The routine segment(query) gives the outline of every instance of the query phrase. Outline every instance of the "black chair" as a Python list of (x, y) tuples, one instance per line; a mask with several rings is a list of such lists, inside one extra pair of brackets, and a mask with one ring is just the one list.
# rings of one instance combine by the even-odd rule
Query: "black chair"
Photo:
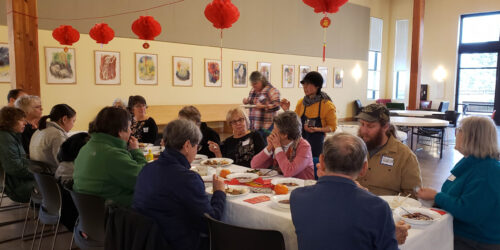
[(70, 247), (71, 248), (74, 240), (76, 245), (82, 250), (93, 249), (104, 249), (105, 239), (105, 218), (106, 216), (105, 199), (97, 196), (84, 194), (76, 192), (70, 189), (67, 189), (70, 193), (77, 209), (79, 213), (79, 217), (75, 224), (73, 232), (73, 236)]
[(206, 213), (205, 216), (209, 226), (210, 244), (211, 249), (222, 250), (232, 250), (236, 249), (241, 250), (253, 250), (257, 249), (262, 250), (284, 250), (285, 247), (283, 235), (278, 231), (272, 230), (263, 230), (247, 228), (230, 225), (214, 219)]
[(354, 102), (354, 107), (355, 115), (358, 115), (361, 111), (363, 108), (363, 107), (360, 100), (358, 99), (357, 98)]
[(386, 107), (390, 110), (405, 110), (405, 104), (403, 103), (398, 103), (388, 102), (390, 103), (386, 103)]

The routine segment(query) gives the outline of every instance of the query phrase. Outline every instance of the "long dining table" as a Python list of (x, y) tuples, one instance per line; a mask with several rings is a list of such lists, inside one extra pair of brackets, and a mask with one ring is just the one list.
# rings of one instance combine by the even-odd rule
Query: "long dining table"
[[(287, 250), (298, 250), (297, 237), (290, 210), (277, 207), (272, 201), (269, 201), (253, 204), (243, 201), (254, 197), (265, 195), (271, 197), (273, 194), (254, 193), (250, 193), (244, 196), (228, 198), (223, 216), (222, 221), (229, 224), (248, 228), (274, 230), (281, 232), (284, 238), (285, 244)], [(442, 250), (453, 249), (453, 218), (447, 213), (438, 220), (428, 225), (422, 226), (412, 225), (412, 228), (408, 231), (408, 235), (405, 244), (399, 246), (400, 249), (409, 250), (432, 249), (438, 249)], [(242, 167), (234, 164), (224, 168), (229, 169), (232, 173), (245, 172), (250, 168)], [(211, 187), (212, 182), (206, 182), (206, 187)], [(395, 214), (394, 220), (400, 220)], [(275, 178), (281, 178), (284, 176), (276, 176)]]

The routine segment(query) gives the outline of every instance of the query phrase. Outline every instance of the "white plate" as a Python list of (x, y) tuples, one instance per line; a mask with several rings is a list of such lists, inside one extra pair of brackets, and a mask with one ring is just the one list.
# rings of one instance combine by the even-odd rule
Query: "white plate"
[[(227, 179), (239, 179), (237, 180), (241, 183), (245, 183), (250, 182), (258, 178), (259, 176), (259, 175), (252, 173), (232, 173), (226, 176)], [(245, 178), (244, 180), (240, 179), (238, 178)]]
[(405, 208), (410, 207), (422, 207), (422, 205), (419, 201), (412, 198), (408, 198), (400, 196), (378, 196), (388, 203), (391, 209), (393, 210), (399, 207), (400, 206), (404, 206)]
[(417, 212), (428, 216), (432, 218), (432, 220), (419, 220), (407, 218), (406, 218), (402, 216), (408, 213), (402, 209), (401, 208), (401, 207), (396, 208), (393, 213), (395, 214), (401, 219), (410, 224), (419, 225), (425, 225), (430, 224), (437, 220), (441, 219), (442, 215), (438, 213), (427, 208), (406, 207), (404, 208), (409, 211), (407, 212), (415, 213)]
[(271, 199), (275, 206), (277, 206), (283, 209), (290, 209), (290, 204), (288, 203), (289, 204), (280, 203), (280, 201), (285, 200), (289, 200), (290, 198), (290, 194), (285, 194), (287, 195), (273, 195)]
[[(234, 195), (226, 193), (226, 197), (229, 198), (235, 198), (244, 196), (250, 193), (250, 189), (248, 187), (237, 185), (229, 185), (228, 188), (236, 189), (238, 190), (242, 190), (243, 192), (242, 194)], [(206, 190), (207, 193), (209, 194), (213, 194), (213, 187), (207, 187)]]
[(254, 104), (244, 104), (242, 105), (241, 106), (241, 107), (246, 108), (253, 108), (257, 106)]
[(304, 185), (304, 180), (296, 178), (290, 177), (286, 178), (276, 178), (271, 180), (271, 183), (274, 185), (285, 183), (294, 183), (298, 185), (296, 186), (287, 186), (289, 190), (290, 191), (296, 188), (305, 186)]
[(149, 143), (139, 143), (139, 148), (144, 149), (148, 147), (150, 147), (155, 146), (153, 144)]
[(192, 163), (193, 164), (198, 164), (202, 161), (209, 158), (208, 157), (208, 156), (201, 154), (197, 154), (195, 157), (195, 158)]
[(275, 177), (276, 176), (280, 174), (275, 170), (267, 169), (250, 169), (246, 171), (248, 172), (246, 173), (255, 173), (259, 175), (260, 177), (265, 178)]
[(201, 166), (192, 166), (190, 170), (191, 170), (199, 174), (202, 178), (204, 182), (209, 182), (213, 181), (213, 174), (215, 174), (216, 170), (212, 168), (208, 167), (207, 168), (207, 174), (205, 175), (201, 175), (199, 172), (199, 167)]
[[(211, 158), (209, 159), (203, 160), (199, 163), (202, 165), (204, 165), (216, 168), (217, 167), (223, 167), (230, 166), (233, 162), (233, 160), (229, 158)], [(216, 161), (219, 163), (216, 165), (210, 165), (206, 163), (210, 161)], [(225, 164), (221, 164), (222, 161), (224, 161), (227, 163)]]

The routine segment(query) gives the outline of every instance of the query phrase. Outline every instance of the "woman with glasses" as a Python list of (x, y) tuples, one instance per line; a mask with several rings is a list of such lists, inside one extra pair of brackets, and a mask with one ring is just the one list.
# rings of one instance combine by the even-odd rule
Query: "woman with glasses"
[(216, 143), (212, 141), (208, 141), (210, 151), (214, 153), (218, 157), (226, 157), (234, 160), (234, 164), (243, 166), (250, 167), (250, 163), (253, 157), (262, 150), (264, 149), (265, 143), (260, 133), (248, 129), (249, 123), (247, 116), (241, 108), (233, 108), (227, 114), (226, 119), (233, 131), (233, 135), (222, 142), (220, 146)]
[(456, 131), (456, 140), (455, 149), (464, 156), (451, 171), (451, 174), (444, 183), (440, 192), (430, 188), (423, 188), (419, 190), (417, 196), (421, 199), (434, 201), (437, 206), (447, 211), (453, 216), (454, 240), (454, 249), (500, 249), (500, 172), (499, 151), (497, 137), (497, 129), (492, 119), (485, 117), (472, 116), (463, 119)]
[(38, 127), (39, 120), (41, 119), (43, 110), (42, 107), (40, 97), (32, 95), (25, 95), (18, 98), (15, 103), (15, 107), (23, 110), (26, 115), (26, 125), (21, 135), (23, 147), (26, 153), (28, 158), (30, 154), (29, 149), (31, 139)]
[(158, 128), (153, 118), (147, 116), (147, 106), (145, 98), (139, 95), (134, 96), (130, 96), (128, 103), (128, 108), (132, 115), (132, 126), (131, 124), (132, 136), (138, 139), (139, 142), (144, 143), (155, 143), (157, 136), (158, 132)]

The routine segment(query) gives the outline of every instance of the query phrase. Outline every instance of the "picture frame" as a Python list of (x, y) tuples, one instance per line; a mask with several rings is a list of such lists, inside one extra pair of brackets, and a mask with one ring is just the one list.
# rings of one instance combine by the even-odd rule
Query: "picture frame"
[(323, 79), (323, 83), (322, 88), (326, 88), (328, 85), (328, 67), (320, 66), (318, 66), (317, 69), (318, 72), (322, 75)]
[(302, 84), (300, 82), (302, 81), (306, 74), (310, 72), (311, 70), (311, 66), (305, 65), (300, 65), (299, 68), (299, 82), (298, 84), (299, 88), (303, 88)]
[(45, 47), (45, 58), (46, 76), (46, 80), (47, 84), (76, 84), (76, 52), (74, 48), (67, 48), (67, 52), (63, 47)]
[(336, 88), (343, 88), (343, 84), (344, 70), (341, 68), (334, 68), (334, 82), (333, 87)]
[(232, 64), (232, 86), (236, 88), (246, 88), (248, 85), (248, 64), (247, 62), (237, 61), (233, 61)]
[(0, 43), (0, 83), (7, 83), (11, 82), (10, 71), (9, 51), (9, 47), (7, 43)]
[(222, 73), (222, 68), (221, 61), (216, 59), (205, 59), (205, 87), (222, 87), (222, 83), (221, 79)]
[(158, 85), (158, 56), (159, 55), (155, 54), (135, 53), (135, 81), (136, 85)]
[(110, 51), (102, 51), (94, 50), (95, 74), (95, 84), (102, 85), (119, 85), (121, 82), (121, 67), (120, 52)]
[(265, 62), (258, 62), (257, 65), (257, 71), (258, 71), (264, 76), (265, 76), (269, 83), (270, 81), (271, 83), (271, 63)]
[(290, 65), (284, 64), (282, 67), (282, 87), (285, 88), (293, 88), (295, 84), (295, 65)]
[(189, 87), (192, 86), (193, 82), (193, 60), (191, 57), (187, 57), (173, 56), (172, 59), (172, 68), (173, 86)]

